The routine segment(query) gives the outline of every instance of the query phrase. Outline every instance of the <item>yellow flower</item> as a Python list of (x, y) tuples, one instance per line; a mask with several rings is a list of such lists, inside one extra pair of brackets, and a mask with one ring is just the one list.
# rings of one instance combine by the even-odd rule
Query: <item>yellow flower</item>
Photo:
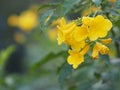
[(51, 26), (54, 26), (59, 25), (60, 21), (59, 17), (58, 19), (52, 22)]
[(74, 37), (76, 41), (81, 41), (86, 39), (88, 35), (88, 31), (87, 27), (83, 26), (80, 27), (78, 26), (75, 28)]
[(82, 50), (79, 52), (83, 55), (85, 55), (88, 51), (90, 47), (89, 43), (88, 45), (87, 43)]
[(14, 34), (14, 39), (17, 43), (21, 44), (25, 42), (25, 35), (24, 37), (23, 33), (18, 32)]
[(84, 17), (83, 20), (83, 26), (84, 24), (87, 28), (88, 26), (88, 32), (89, 32), (88, 36), (91, 41), (97, 40), (98, 38), (102, 38), (106, 36), (108, 32), (111, 28), (112, 27), (112, 23), (107, 19), (104, 19), (104, 17), (100, 15), (99, 15), (94, 18)]
[(97, 42), (93, 49), (92, 55), (93, 59), (98, 59), (98, 55), (100, 51), (100, 54), (104, 55), (102, 54), (108, 54), (109, 48), (102, 44), (98, 42)]
[(101, 39), (101, 42), (105, 44), (108, 44), (112, 42), (112, 39), (110, 38), (106, 39)]
[(73, 42), (71, 41), (70, 45), (71, 43), (71, 48), (77, 51), (80, 51), (85, 45), (85, 41), (83, 40), (84, 41), (79, 41), (79, 42), (74, 40)]
[(82, 55), (78, 52), (73, 50), (70, 50), (68, 51), (70, 55), (67, 59), (67, 62), (71, 65), (72, 65), (74, 69), (76, 69), (80, 63), (81, 64), (83, 61), (84, 63), (84, 56)]
[(108, 0), (108, 2), (115, 3), (117, 1), (115, 0)]
[(61, 25), (57, 26), (58, 30), (58, 45), (61, 45), (63, 41), (64, 43), (67, 38), (65, 38), (69, 36), (71, 32), (73, 32), (74, 29), (76, 25), (74, 22), (71, 22), (67, 24), (65, 19), (63, 18), (61, 18), (60, 23), (60, 24)]
[(52, 29), (54, 30), (49, 30), (48, 33), (49, 37), (51, 41), (55, 41), (57, 36), (57, 31), (59, 30), (56, 29)]
[(37, 24), (37, 17), (36, 13), (35, 13), (32, 11), (26, 11), (24, 12), (19, 16), (18, 27), (25, 31), (29, 31), (33, 29), (33, 27), (34, 29)]
[(72, 64), (74, 69), (76, 69), (83, 61), (84, 63), (84, 56), (87, 52), (89, 48), (89, 45), (86, 45), (85, 49), (84, 47), (83, 50), (81, 52), (77, 51), (73, 49), (74, 50), (70, 50), (68, 51), (70, 55), (67, 59), (67, 61), (71, 66)]
[(18, 24), (18, 16), (16, 15), (10, 15), (12, 16), (8, 17), (8, 21), (7, 21), (10, 26), (17, 26)]

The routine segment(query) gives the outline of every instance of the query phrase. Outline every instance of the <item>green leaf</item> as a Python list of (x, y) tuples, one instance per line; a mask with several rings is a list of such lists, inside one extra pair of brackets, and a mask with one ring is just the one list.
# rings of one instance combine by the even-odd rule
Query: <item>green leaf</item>
[(96, 6), (100, 6), (100, 5), (102, 1), (103, 0), (92, 0), (93, 2)]
[(44, 4), (39, 6), (38, 10), (39, 10), (50, 7), (54, 7), (60, 5), (60, 3), (50, 3), (48, 4)]
[(118, 28), (120, 28), (120, 20), (117, 20), (115, 23)]
[(51, 9), (53, 10), (49, 10), (42, 14), (40, 18), (40, 29), (43, 30), (44, 30), (48, 27), (46, 22), (47, 18), (52, 16), (54, 13), (55, 9)]
[(38, 60), (40, 61), (38, 62), (31, 67), (30, 72), (33, 73), (33, 71), (37, 70), (39, 68), (46, 63), (52, 60), (53, 60), (53, 59), (65, 54), (65, 52), (63, 51), (56, 54), (54, 53), (48, 53), (50, 54), (46, 55), (46, 58), (45, 56), (42, 60)]
[(59, 82), (62, 89), (65, 83), (65, 79), (67, 79), (70, 75), (72, 71), (72, 66), (67, 63), (65, 63), (60, 71), (59, 76)]
[(56, 9), (51, 9), (53, 10), (49, 10), (41, 15), (40, 20), (40, 24), (44, 24), (45, 21), (48, 17), (53, 15), (55, 10)]
[(70, 11), (72, 10), (70, 9), (73, 9), (75, 5), (79, 4), (81, 1), (82, 0), (65, 0), (61, 6), (61, 12), (62, 16), (64, 16)]
[(14, 53), (15, 47), (14, 46), (10, 46), (6, 49), (1, 51), (0, 54), (0, 68), (4, 68), (4, 66), (6, 62), (6, 61), (12, 53), (13, 51)]

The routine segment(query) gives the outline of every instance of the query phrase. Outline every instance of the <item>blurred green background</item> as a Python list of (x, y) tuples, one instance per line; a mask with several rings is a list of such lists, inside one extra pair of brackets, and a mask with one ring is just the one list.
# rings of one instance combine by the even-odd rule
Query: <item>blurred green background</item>
[[(120, 90), (120, 0), (9, 0), (0, 0), (0, 90)], [(68, 65), (66, 60), (68, 55), (67, 51), (69, 47), (65, 46), (67, 45), (58, 46), (57, 41), (57, 32), (56, 27), (59, 23), (58, 21), (60, 17), (65, 17), (69, 21), (80, 17), (90, 15), (88, 16), (92, 16), (95, 14), (101, 14), (106, 17), (110, 19), (113, 24), (113, 28), (112, 29), (107, 37), (112, 37), (113, 40), (111, 44), (109, 45), (110, 51), (108, 55), (99, 55), (99, 60), (93, 60), (90, 55), (85, 55), (85, 62), (80, 65), (78, 69), (74, 70), (72, 68), (70, 65)]]

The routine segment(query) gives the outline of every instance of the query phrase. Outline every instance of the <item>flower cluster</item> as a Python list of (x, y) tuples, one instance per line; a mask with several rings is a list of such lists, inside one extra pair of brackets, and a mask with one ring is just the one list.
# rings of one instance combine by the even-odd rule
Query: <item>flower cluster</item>
[(95, 17), (83, 17), (80, 19), (79, 20), (79, 24), (77, 20), (67, 23), (65, 19), (65, 18), (62, 17), (60, 20), (60, 23), (58, 27), (57, 25), (58, 31), (58, 43), (60, 46), (63, 42), (67, 45), (71, 47), (70, 48), (68, 51), (69, 55), (70, 54), (67, 59), (67, 62), (71, 65), (72, 65), (75, 70), (83, 61), (84, 63), (84, 56), (88, 51), (90, 47), (91, 43), (94, 43), (93, 52), (92, 50), (92, 55), (93, 59), (98, 59), (99, 52), (101, 54), (107, 54), (109, 50), (109, 48), (103, 44), (109, 44), (112, 40), (111, 38), (105, 39), (103, 39), (107, 34), (110, 29), (111, 29), (112, 25), (113, 24), (109, 21), (111, 20), (105, 19), (102, 15), (98, 15)]
[(10, 15), (12, 16), (8, 17), (8, 23), (9, 25), (14, 27), (18, 27), (22, 30), (27, 32), (32, 30), (37, 26), (38, 22), (38, 18), (37, 13), (32, 10), (29, 10), (22, 12), (19, 16), (15, 15)]

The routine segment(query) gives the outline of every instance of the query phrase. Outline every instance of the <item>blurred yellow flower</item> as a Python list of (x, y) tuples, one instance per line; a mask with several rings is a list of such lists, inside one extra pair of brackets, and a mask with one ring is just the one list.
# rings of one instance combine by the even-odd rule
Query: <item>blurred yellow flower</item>
[(117, 1), (115, 0), (108, 0), (108, 2), (115, 3)]
[(100, 51), (100, 54), (104, 55), (102, 54), (108, 54), (109, 48), (102, 44), (98, 42), (97, 41), (93, 49), (92, 55), (93, 59), (98, 59), (98, 55)]
[(24, 31), (29, 31), (33, 29), (34, 29), (38, 22), (37, 19), (37, 15), (32, 11), (26, 11), (22, 13), (19, 17), (18, 23), (18, 27), (22, 29)]
[(60, 19), (58, 17), (58, 19), (52, 22), (51, 26), (55, 26), (60, 24)]
[(25, 35), (24, 37), (23, 33), (18, 32), (14, 34), (14, 39), (17, 43), (21, 44), (24, 43), (25, 39)]
[(49, 30), (48, 33), (49, 37), (51, 41), (55, 41), (57, 37), (57, 31), (59, 30), (56, 29), (52, 29), (54, 30)]
[(8, 22), (7, 20), (8, 24), (8, 25), (13, 26), (14, 26), (14, 27), (18, 25), (18, 16), (16, 15), (12, 15), (8, 17)]
[(38, 17), (36, 12), (31, 10), (29, 10), (22, 12), (19, 16), (15, 15), (10, 15), (12, 16), (8, 17), (8, 23), (10, 26), (14, 26), (15, 28), (15, 26), (20, 28), (21, 30), (26, 31), (31, 31), (32, 30), (37, 26), (38, 22)]

